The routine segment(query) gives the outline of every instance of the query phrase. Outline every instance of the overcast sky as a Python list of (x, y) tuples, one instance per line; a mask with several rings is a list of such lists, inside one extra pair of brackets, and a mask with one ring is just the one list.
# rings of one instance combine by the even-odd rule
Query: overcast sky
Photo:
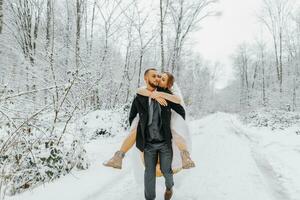
[(256, 14), (260, 11), (261, 0), (220, 0), (218, 8), (222, 13), (222, 17), (206, 19), (202, 25), (202, 29), (193, 35), (192, 40), (196, 42), (195, 50), (201, 53), (205, 59), (208, 59), (214, 61), (220, 61), (224, 69), (224, 73), (222, 74), (222, 78), (217, 85), (217, 89), (226, 86), (228, 80), (232, 78), (232, 73), (230, 61), (230, 56), (234, 51), (238, 44), (242, 43), (244, 41), (253, 41), (255, 37), (255, 33), (261, 32), (261, 29), (257, 21)]

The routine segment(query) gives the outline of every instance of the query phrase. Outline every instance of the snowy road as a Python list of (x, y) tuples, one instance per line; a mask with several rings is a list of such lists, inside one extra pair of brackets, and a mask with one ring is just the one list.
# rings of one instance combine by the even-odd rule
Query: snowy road
[[(200, 120), (192, 121), (190, 127), (192, 134), (193, 149), (192, 156), (196, 163), (196, 168), (189, 170), (182, 171), (174, 176), (175, 186), (173, 200), (293, 200), (300, 199), (299, 183), (300, 177), (299, 173), (291, 170), (298, 169), (299, 172), (300, 155), (300, 137), (291, 139), (295, 142), (289, 148), (285, 147), (285, 156), (280, 157), (278, 152), (282, 152), (280, 147), (269, 147), (272, 143), (265, 142), (262, 146), (259, 138), (246, 130), (237, 119), (235, 115), (223, 113), (215, 113)], [(119, 147), (122, 137), (110, 139), (100, 139), (89, 144), (87, 147), (92, 164), (89, 170), (81, 171), (74, 171), (73, 173), (51, 183), (37, 188), (31, 191), (6, 199), (39, 200), (57, 199), (68, 200), (117, 200), (125, 199), (138, 200), (143, 199), (143, 185), (138, 185), (135, 181), (130, 164), (130, 159), (124, 160), (123, 171), (103, 167), (101, 163), (110, 156)], [(157, 200), (162, 200), (164, 188), (159, 187), (163, 185), (163, 178), (159, 178), (157, 186)], [(290, 156), (292, 161), (282, 160)], [(272, 157), (274, 150), (278, 157)]]

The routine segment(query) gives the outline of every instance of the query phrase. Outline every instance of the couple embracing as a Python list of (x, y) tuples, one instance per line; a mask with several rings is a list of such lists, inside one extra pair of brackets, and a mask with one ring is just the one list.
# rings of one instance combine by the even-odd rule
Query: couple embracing
[(123, 142), (122, 146), (114, 155), (111, 159), (104, 163), (105, 166), (120, 169), (122, 168), (122, 160), (130, 148), (136, 143), (136, 147), (141, 153), (142, 161), (145, 167), (144, 174), (144, 194), (146, 200), (154, 200), (156, 196), (155, 186), (156, 184), (156, 177), (164, 176), (166, 189), (163, 199), (168, 200), (172, 197), (174, 184), (173, 175), (183, 169), (187, 169), (195, 167), (195, 163), (191, 160), (189, 151), (191, 147), (189, 132), (185, 118), (185, 113), (184, 104), (181, 93), (175, 81), (174, 77), (171, 73), (165, 72), (159, 74), (155, 68), (150, 68), (145, 71), (144, 76), (146, 87), (140, 87), (132, 103), (129, 117), (130, 129), (130, 133)]

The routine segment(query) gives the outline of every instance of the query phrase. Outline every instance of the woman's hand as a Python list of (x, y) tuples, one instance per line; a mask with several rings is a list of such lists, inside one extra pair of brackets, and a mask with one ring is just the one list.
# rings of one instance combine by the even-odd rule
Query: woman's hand
[(161, 93), (156, 91), (153, 91), (150, 96), (150, 98), (155, 99), (159, 104), (163, 106), (167, 106), (168, 105), (166, 100), (165, 99), (161, 97)]
[(154, 99), (159, 103), (159, 104), (163, 106), (167, 106), (168, 105), (166, 100), (164, 98), (158, 97)]

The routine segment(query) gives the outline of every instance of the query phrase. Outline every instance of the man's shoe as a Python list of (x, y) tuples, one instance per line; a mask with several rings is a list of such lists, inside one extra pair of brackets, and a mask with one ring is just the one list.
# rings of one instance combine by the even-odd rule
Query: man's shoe
[(195, 165), (195, 164), (190, 157), (190, 155), (188, 151), (186, 150), (182, 150), (184, 151), (181, 151), (182, 164), (182, 168), (184, 169), (188, 169), (196, 166)]
[(172, 187), (171, 189), (166, 188), (164, 196), (164, 200), (170, 200), (172, 196), (173, 192), (173, 191)]
[(110, 167), (112, 167), (118, 169), (122, 169), (122, 159), (124, 158), (125, 154), (125, 153), (121, 151), (116, 151), (118, 152), (115, 152), (114, 156), (108, 161), (102, 164), (105, 166)]

